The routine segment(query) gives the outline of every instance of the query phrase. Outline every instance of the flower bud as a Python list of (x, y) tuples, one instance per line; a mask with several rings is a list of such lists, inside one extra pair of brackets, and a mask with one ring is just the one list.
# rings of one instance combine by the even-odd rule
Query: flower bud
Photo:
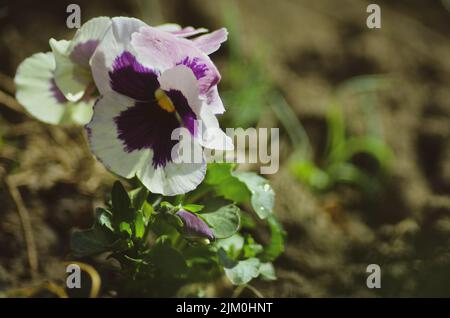
[(182, 234), (188, 239), (192, 239), (196, 240), (201, 239), (207, 239), (212, 242), (215, 238), (212, 231), (206, 223), (199, 217), (193, 213), (183, 210), (179, 210), (176, 214), (183, 222)]

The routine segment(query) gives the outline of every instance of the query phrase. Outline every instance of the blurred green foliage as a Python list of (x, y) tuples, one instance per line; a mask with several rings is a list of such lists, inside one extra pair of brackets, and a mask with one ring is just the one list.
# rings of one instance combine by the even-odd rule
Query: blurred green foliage
[[(298, 150), (292, 157), (291, 164), (291, 171), (303, 182), (313, 189), (322, 191), (327, 190), (338, 184), (344, 183), (353, 185), (370, 195), (376, 193), (380, 190), (383, 176), (388, 172), (390, 163), (393, 158), (393, 152), (383, 139), (376, 111), (376, 91), (389, 86), (389, 81), (387, 77), (379, 76), (361, 76), (345, 81), (337, 90), (336, 95), (330, 103), (326, 118), (327, 136), (327, 143), (323, 161), (320, 166), (315, 162), (310, 147)], [(349, 91), (360, 96), (358, 102), (365, 119), (366, 133), (358, 136), (348, 134), (340, 101), (341, 95)], [(353, 161), (357, 155), (363, 155), (376, 163), (375, 171), (368, 171)], [(302, 138), (307, 138), (306, 134), (302, 133)]]

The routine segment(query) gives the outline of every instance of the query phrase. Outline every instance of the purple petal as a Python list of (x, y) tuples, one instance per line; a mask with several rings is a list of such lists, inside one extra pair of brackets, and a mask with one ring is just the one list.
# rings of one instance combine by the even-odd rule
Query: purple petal
[(203, 33), (207, 32), (208, 30), (204, 28), (195, 29), (194, 27), (190, 26), (188, 27), (186, 27), (179, 30), (170, 32), (171, 33), (174, 35), (181, 37), (188, 37)]
[(210, 33), (196, 38), (193, 41), (196, 46), (204, 52), (209, 55), (216, 51), (220, 48), (221, 44), (227, 40), (228, 34), (227, 29), (223, 28)]
[(188, 238), (206, 238), (211, 241), (215, 239), (214, 235), (212, 231), (206, 223), (199, 217), (193, 213), (183, 210), (179, 210), (176, 214), (182, 221), (184, 225), (183, 230), (183, 234)]

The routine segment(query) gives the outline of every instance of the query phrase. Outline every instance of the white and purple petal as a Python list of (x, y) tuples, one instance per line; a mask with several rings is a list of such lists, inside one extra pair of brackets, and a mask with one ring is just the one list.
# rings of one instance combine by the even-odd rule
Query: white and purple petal
[(132, 34), (147, 24), (138, 19), (123, 17), (116, 17), (111, 19), (111, 25), (105, 33), (103, 39), (98, 46), (90, 61), (91, 68), (93, 77), (100, 94), (104, 94), (111, 91), (110, 78), (110, 73), (113, 69), (113, 65), (118, 57), (125, 52), (129, 52), (134, 56), (136, 56), (133, 48), (130, 44)]
[(225, 112), (225, 108), (219, 94), (217, 85), (215, 85), (205, 94), (207, 95), (202, 96), (202, 98), (208, 106), (212, 113), (217, 114), (222, 114)]
[(125, 178), (132, 178), (140, 168), (150, 160), (153, 154), (151, 149), (147, 148), (137, 149), (133, 151), (129, 151), (123, 141), (120, 137), (115, 118), (121, 113), (134, 105), (134, 100), (114, 92), (109, 92), (101, 97), (94, 106), (94, 114), (90, 123), (86, 127), (88, 134), (90, 148), (97, 158), (111, 171)]
[(182, 28), (180, 25), (172, 23), (166, 23), (168, 24), (164, 24), (154, 27), (156, 28), (163, 31), (171, 33), (179, 37), (189, 37), (200, 34), (208, 32), (208, 29), (204, 28), (199, 28), (197, 29), (191, 26), (186, 27)]
[[(219, 123), (212, 109), (199, 98), (199, 88), (193, 70), (183, 65), (179, 65), (164, 72), (159, 79), (162, 89), (169, 91), (169, 90), (178, 91), (186, 98), (187, 104), (194, 113), (196, 118), (201, 124), (201, 134), (199, 135), (194, 133), (195, 128), (190, 128), (184, 119), (185, 117), (181, 116), (185, 124), (189, 130), (198, 140), (201, 145), (210, 149), (227, 150), (233, 150), (232, 140), (220, 129)], [(177, 107), (178, 102), (174, 101), (174, 103)]]
[(55, 79), (56, 83), (66, 97), (72, 101), (76, 101), (83, 97), (87, 87), (93, 81), (89, 65), (89, 61), (103, 36), (110, 25), (110, 19), (106, 17), (98, 17), (90, 20), (83, 25), (76, 33), (74, 37), (71, 41), (60, 40), (51, 39), (49, 43), (56, 58)]
[(151, 191), (155, 193), (158, 193), (169, 196), (183, 194), (196, 189), (203, 180), (206, 173), (206, 162), (205, 161), (198, 163), (179, 163), (169, 162), (163, 167), (157, 167), (156, 169), (151, 165), (145, 165), (137, 174), (138, 177), (145, 186)]
[(174, 35), (148, 26), (140, 28), (139, 32), (133, 33), (131, 43), (137, 54), (137, 59), (144, 65), (162, 73), (164, 71), (178, 65), (184, 65), (192, 69), (196, 77), (199, 84), (200, 94), (205, 94), (220, 81), (220, 74), (215, 66), (208, 56), (194, 45), (193, 42), (187, 39), (177, 37)]

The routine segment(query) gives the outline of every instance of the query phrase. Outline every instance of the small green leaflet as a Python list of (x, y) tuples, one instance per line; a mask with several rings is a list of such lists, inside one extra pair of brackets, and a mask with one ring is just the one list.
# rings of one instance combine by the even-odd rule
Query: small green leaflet
[(232, 171), (236, 165), (225, 163), (213, 163), (208, 165), (207, 174), (205, 180), (206, 184), (214, 186), (214, 191), (220, 196), (237, 203), (241, 203), (249, 201), (250, 197), (250, 193), (246, 186), (235, 177), (232, 175)]
[(265, 219), (273, 213), (275, 198), (275, 193), (267, 180), (253, 172), (245, 172), (233, 171), (235, 166), (234, 164), (220, 163), (213, 163), (208, 166), (208, 172), (206, 178), (206, 183), (213, 186), (217, 194), (222, 196), (237, 203), (242, 203), (250, 201), (253, 208), (260, 219)]
[(258, 277), (260, 273), (259, 270), (261, 264), (258, 258), (251, 258), (244, 260), (240, 261), (236, 261), (229, 259), (226, 253), (222, 248), (218, 251), (219, 261), (224, 268), (225, 273), (232, 283), (236, 285), (241, 285), (246, 284), (254, 278)]
[(111, 250), (112, 247), (115, 241), (111, 234), (104, 231), (102, 228), (95, 227), (87, 230), (78, 231), (74, 232), (71, 237), (71, 249), (75, 257), (84, 257), (93, 255), (97, 254)]
[(233, 172), (233, 176), (234, 176), (246, 185), (251, 194), (251, 202), (252, 206), (256, 213), (261, 219), (265, 219), (272, 214), (274, 206), (275, 200), (275, 194), (272, 188), (267, 180), (253, 172), (239, 172), (235, 171), (237, 172)]
[(229, 237), (236, 233), (239, 229), (240, 225), (240, 210), (237, 206), (233, 205), (227, 205), (214, 212), (209, 213), (205, 213), (199, 214), (211, 227), (215, 237), (219, 239)]
[(184, 209), (188, 211), (196, 213), (197, 212), (201, 211), (204, 207), (203, 205), (193, 204), (187, 204), (182, 206), (183, 208)]
[(103, 208), (97, 208), (95, 214), (96, 212), (96, 217), (98, 224), (105, 227), (111, 231), (114, 232), (114, 230), (111, 219), (112, 217), (112, 213), (109, 211)]

